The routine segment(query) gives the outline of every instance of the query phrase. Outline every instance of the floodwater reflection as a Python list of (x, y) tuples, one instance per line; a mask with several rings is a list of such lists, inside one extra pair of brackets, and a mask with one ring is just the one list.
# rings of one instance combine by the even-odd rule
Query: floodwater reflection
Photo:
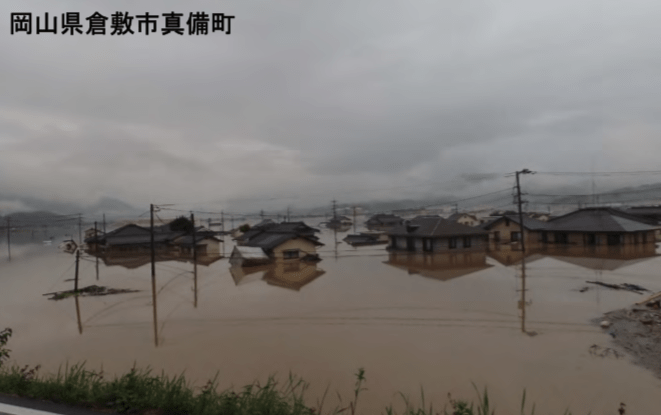
[(442, 281), (446, 281), (467, 275), (492, 267), (492, 265), (486, 263), (486, 252), (450, 253), (436, 253), (424, 254), (422, 253), (394, 252), (389, 254), (388, 259), (384, 263), (394, 267), (407, 270), (409, 274), (415, 274)]
[(550, 247), (545, 250), (544, 254), (561, 261), (589, 269), (600, 271), (612, 271), (652, 259), (659, 255), (656, 252), (655, 244), (631, 244), (633, 245), (613, 246), (577, 247)]
[[(493, 389), (503, 413), (517, 412), (523, 388), (536, 392), (535, 402), (552, 413), (569, 407), (577, 413), (607, 413), (623, 400), (633, 413), (656, 413), (661, 385), (651, 374), (627, 361), (596, 359), (586, 351), (593, 344), (606, 345), (611, 337), (589, 320), (638, 300), (636, 293), (596, 288), (594, 294), (579, 291), (596, 268), (601, 268), (605, 282), (632, 282), (657, 292), (661, 287), (657, 272), (661, 261), (649, 247), (631, 247), (587, 249), (554, 246), (525, 254), (526, 279), (520, 273), (522, 253), (506, 246), (480, 253), (431, 254), (389, 253), (382, 247), (353, 248), (343, 242), (333, 246), (338, 231), (324, 229), (321, 236), (327, 247), (319, 252), (324, 261), (316, 265), (292, 260), (258, 267), (231, 267), (224, 259), (199, 257), (197, 278), (190, 258), (157, 257), (155, 280), (150, 279), (149, 255), (99, 257), (101, 285), (140, 291), (136, 293), (46, 301), (42, 293), (72, 288), (73, 258), (53, 248), (38, 246), (40, 254), (0, 263), (0, 302), (6, 322), (17, 333), (12, 340), (13, 359), (23, 364), (40, 364), (53, 373), (63, 361), (82, 361), (113, 374), (125, 373), (135, 363), (171, 373), (185, 372), (196, 382), (202, 382), (222, 370), (221, 389), (264, 379), (270, 374), (293, 371), (320, 388), (311, 392), (311, 400), (323, 395), (327, 382), (347, 393), (356, 367), (364, 367), (374, 382), (361, 405), (364, 413), (379, 413), (397, 390), (407, 394), (419, 393), (419, 385), (437, 390), (431, 399), (442, 404), (448, 391), (459, 396), (472, 396), (471, 381)], [(81, 262), (80, 285), (96, 284), (94, 256), (88, 256)], [(617, 271), (632, 264), (626, 274)]]
[(318, 268), (317, 264), (296, 260), (282, 260), (271, 264), (249, 267), (243, 267), (236, 265), (230, 266), (230, 273), (234, 281), (237, 286), (261, 280), (265, 281), (267, 284), (298, 291), (303, 287), (323, 275), (325, 271)]

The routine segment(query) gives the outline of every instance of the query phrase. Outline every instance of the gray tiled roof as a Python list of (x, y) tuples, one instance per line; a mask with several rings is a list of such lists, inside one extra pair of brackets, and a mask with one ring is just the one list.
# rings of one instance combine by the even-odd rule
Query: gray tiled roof
[[(440, 237), (447, 236), (476, 235), (487, 235), (486, 231), (478, 227), (471, 227), (464, 225), (443, 218), (439, 217), (423, 217), (414, 219), (404, 224), (394, 228), (387, 234), (392, 235), (401, 235), (427, 237), (434, 236)], [(410, 233), (407, 225), (411, 226)], [(418, 228), (412, 229), (414, 227)]]
[(558, 217), (551, 219), (547, 224), (546, 229), (550, 231), (558, 231), (601, 232), (628, 232), (647, 231), (659, 229), (659, 225), (655, 224), (655, 222), (631, 215), (619, 210), (611, 208), (589, 208), (577, 211)]

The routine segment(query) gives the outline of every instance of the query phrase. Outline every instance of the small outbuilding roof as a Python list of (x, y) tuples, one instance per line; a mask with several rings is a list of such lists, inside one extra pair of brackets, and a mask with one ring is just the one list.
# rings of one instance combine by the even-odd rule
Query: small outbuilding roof
[(267, 260), (270, 258), (266, 254), (263, 249), (259, 247), (239, 246), (235, 246), (231, 255), (233, 257), (240, 257), (244, 259), (257, 260)]

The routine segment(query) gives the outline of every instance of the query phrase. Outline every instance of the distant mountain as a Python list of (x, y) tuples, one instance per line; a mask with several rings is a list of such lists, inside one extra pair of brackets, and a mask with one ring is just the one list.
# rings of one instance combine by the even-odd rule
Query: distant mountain
[(138, 209), (123, 201), (115, 198), (107, 197), (103, 197), (93, 204), (84, 209), (86, 215), (94, 217), (99, 217), (104, 214), (105, 214), (107, 218), (116, 218), (114, 217), (137, 215), (141, 213)]
[(34, 211), (32, 212), (16, 212), (0, 217), (3, 228), (7, 224), (6, 220), (10, 217), (10, 225), (13, 227), (37, 227), (46, 225), (55, 227), (60, 226), (69, 226), (77, 223), (78, 218), (74, 216), (66, 216), (47, 211)]

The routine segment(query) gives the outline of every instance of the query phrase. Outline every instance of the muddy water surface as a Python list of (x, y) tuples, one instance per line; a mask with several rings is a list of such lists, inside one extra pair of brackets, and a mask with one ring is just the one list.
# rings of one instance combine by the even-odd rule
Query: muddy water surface
[(290, 370), (311, 382), (310, 398), (320, 395), (328, 384), (348, 399), (354, 383), (353, 375), (360, 366), (366, 369), (368, 391), (360, 398), (361, 413), (380, 413), (387, 403), (402, 403), (394, 394), (400, 391), (417, 399), (422, 385), (427, 400), (443, 405), (449, 392), (458, 397), (474, 397), (471, 382), (488, 387), (500, 413), (517, 413), (523, 388), (543, 413), (562, 413), (568, 406), (576, 413), (614, 413), (622, 401), (631, 413), (649, 414), (658, 412), (661, 380), (625, 359), (601, 358), (589, 355), (590, 345), (609, 346), (610, 336), (588, 320), (641, 299), (641, 295), (591, 286), (585, 281), (628, 282), (661, 291), (661, 258), (629, 253), (613, 259), (588, 258), (577, 252), (554, 252), (550, 255), (534, 254), (527, 258), (525, 299), (517, 255), (504, 249), (487, 258), (479, 254), (464, 256), (413, 257), (387, 254), (383, 245), (353, 248), (339, 241), (347, 234), (324, 231), (322, 237), (321, 262), (315, 265), (292, 265), (234, 272), (225, 258), (199, 267), (196, 282), (191, 262), (165, 261), (157, 263), (157, 301), (154, 309), (149, 263), (139, 259), (100, 265), (97, 281), (95, 258), (85, 257), (80, 266), (80, 287), (93, 284), (142, 290), (136, 293), (78, 299), (48, 300), (41, 294), (73, 288), (74, 257), (51, 246), (26, 245), (12, 249), (12, 262), (0, 262), (0, 327), (12, 327), (15, 333), (10, 342), (13, 359), (20, 364), (40, 364), (50, 372), (65, 362), (86, 361), (89, 367), (103, 368), (106, 373), (126, 372), (134, 363), (175, 374), (185, 370), (188, 377), (200, 385), (220, 371), (221, 387), (240, 386), (275, 373), (285, 376)]

